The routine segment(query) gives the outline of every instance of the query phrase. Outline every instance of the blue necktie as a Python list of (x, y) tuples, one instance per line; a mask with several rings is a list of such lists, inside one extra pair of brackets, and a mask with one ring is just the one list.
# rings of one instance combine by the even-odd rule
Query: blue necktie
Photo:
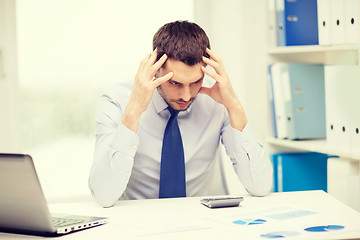
[(171, 107), (167, 107), (171, 115), (166, 127), (163, 139), (161, 162), (159, 194), (159, 198), (186, 197), (185, 169), (184, 154), (182, 140), (177, 120), (177, 117), (179, 112), (174, 110)]

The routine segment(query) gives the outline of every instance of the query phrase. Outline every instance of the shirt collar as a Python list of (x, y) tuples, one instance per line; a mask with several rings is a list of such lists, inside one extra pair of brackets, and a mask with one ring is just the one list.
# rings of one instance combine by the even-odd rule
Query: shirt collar
[[(159, 115), (162, 111), (166, 110), (167, 111), (168, 104), (166, 103), (158, 91), (158, 89), (155, 89), (154, 94), (152, 100), (156, 111)], [(190, 114), (194, 101), (186, 111), (181, 111), (178, 116)], [(196, 102), (196, 99), (195, 100)]]

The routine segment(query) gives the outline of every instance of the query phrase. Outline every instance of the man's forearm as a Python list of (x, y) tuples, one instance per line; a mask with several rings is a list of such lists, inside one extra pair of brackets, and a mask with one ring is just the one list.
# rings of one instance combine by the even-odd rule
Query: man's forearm
[(227, 107), (228, 114), (229, 116), (231, 126), (235, 129), (240, 130), (238, 131), (243, 131), (247, 123), (247, 119), (245, 113), (241, 104), (240, 101), (234, 101), (234, 104), (231, 106)]
[(140, 119), (141, 115), (141, 113), (139, 114), (138, 112), (134, 111), (134, 108), (132, 107), (130, 103), (129, 103), (127, 107), (126, 106), (121, 122), (122, 120), (122, 124), (135, 133), (137, 132)]

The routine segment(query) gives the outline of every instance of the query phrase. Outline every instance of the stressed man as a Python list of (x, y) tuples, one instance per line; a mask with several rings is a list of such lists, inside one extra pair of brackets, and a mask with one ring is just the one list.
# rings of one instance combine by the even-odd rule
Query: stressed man
[[(177, 21), (163, 25), (153, 37), (153, 51), (141, 61), (132, 86), (128, 87), (124, 84), (119, 84), (101, 97), (96, 116), (97, 130), (94, 160), (89, 179), (89, 186), (95, 200), (104, 207), (112, 206), (120, 199), (132, 199), (201, 196), (209, 195), (209, 178), (214, 170), (214, 158), (220, 143), (224, 145), (238, 178), (249, 193), (256, 196), (267, 195), (272, 185), (272, 168), (263, 146), (257, 140), (249, 125), (243, 108), (233, 89), (221, 59), (211, 50), (209, 40), (204, 30), (194, 23), (186, 21)], [(214, 79), (216, 84), (209, 88), (202, 86), (205, 74)]]

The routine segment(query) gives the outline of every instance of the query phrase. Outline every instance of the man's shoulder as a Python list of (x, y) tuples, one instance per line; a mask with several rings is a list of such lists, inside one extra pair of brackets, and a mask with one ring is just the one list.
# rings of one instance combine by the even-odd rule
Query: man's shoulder
[(122, 82), (113, 86), (102, 95), (101, 98), (114, 103), (117, 104), (122, 105), (125, 103), (127, 103), (130, 97), (131, 93), (132, 86), (132, 82)]
[(130, 96), (132, 87), (132, 82), (121, 82), (114, 85), (103, 94), (104, 95), (112, 97), (126, 96)]
[(218, 117), (221, 113), (222, 117), (223, 115), (226, 111), (225, 107), (221, 104), (218, 103), (206, 94), (199, 94), (197, 95), (195, 103), (197, 110), (202, 112), (202, 114), (207, 114), (212, 116), (217, 115)]

